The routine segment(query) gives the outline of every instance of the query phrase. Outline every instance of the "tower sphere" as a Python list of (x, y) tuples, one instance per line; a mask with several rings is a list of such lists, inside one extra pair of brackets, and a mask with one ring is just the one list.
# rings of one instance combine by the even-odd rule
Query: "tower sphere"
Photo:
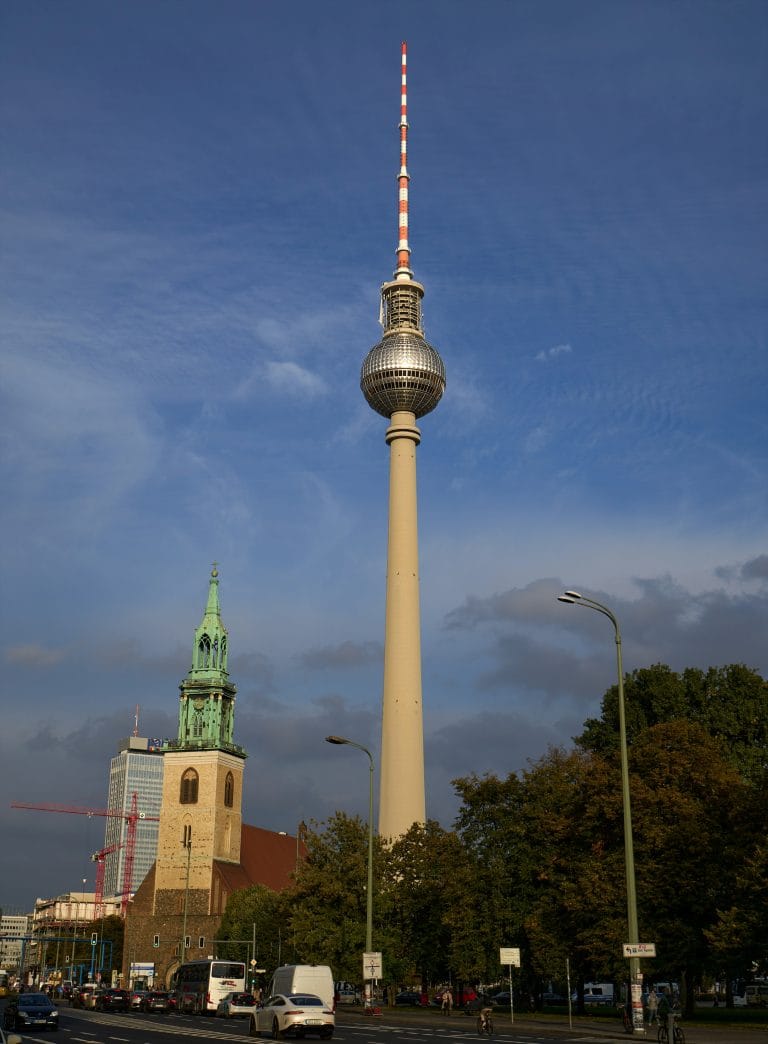
[(427, 343), (420, 334), (412, 330), (400, 330), (386, 335), (367, 355), (362, 365), (360, 385), (364, 395), (372, 409), (389, 419), (395, 411), (410, 411), (418, 418), (434, 410), (443, 395), (446, 381), (444, 364), (437, 350)]

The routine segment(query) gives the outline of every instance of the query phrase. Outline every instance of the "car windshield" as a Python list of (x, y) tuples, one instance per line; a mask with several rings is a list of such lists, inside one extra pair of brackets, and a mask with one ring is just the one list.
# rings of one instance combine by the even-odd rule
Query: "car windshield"
[(239, 994), (233, 996), (232, 999), (233, 1003), (240, 1005), (254, 1005), (254, 999), (252, 995), (248, 994)]
[(51, 1003), (46, 995), (41, 993), (35, 993), (31, 994), (21, 994), (18, 999), (19, 1006), (24, 1007), (36, 1006), (43, 1005), (47, 1006)]
[(319, 997), (312, 995), (291, 995), (289, 999), (293, 1004), (304, 1006), (323, 1006), (323, 1002)]

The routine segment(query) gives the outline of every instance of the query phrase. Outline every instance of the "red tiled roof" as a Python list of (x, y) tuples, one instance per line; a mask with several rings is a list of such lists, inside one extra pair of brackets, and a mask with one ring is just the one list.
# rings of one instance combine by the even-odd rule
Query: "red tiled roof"
[(266, 886), (274, 891), (281, 891), (288, 887), (296, 868), (297, 859), (305, 856), (305, 845), (294, 836), (270, 831), (243, 823), (241, 834), (241, 856), (239, 865), (215, 860), (216, 870), (227, 892), (243, 889), (259, 884)]

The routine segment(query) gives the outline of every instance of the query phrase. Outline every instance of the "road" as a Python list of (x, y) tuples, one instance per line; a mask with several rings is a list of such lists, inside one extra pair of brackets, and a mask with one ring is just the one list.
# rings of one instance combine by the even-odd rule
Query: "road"
[[(25, 1044), (138, 1044), (181, 1044), (179, 1037), (187, 1038), (192, 1042), (202, 1039), (217, 1044), (254, 1044), (255, 1038), (248, 1036), (248, 1022), (244, 1019), (223, 1020), (175, 1014), (154, 1016), (137, 1013), (107, 1013), (62, 1007), (60, 1011), (60, 1028), (58, 1032), (45, 1031), (21, 1035)], [(478, 1044), (479, 1039), (475, 1031), (474, 1020), (456, 1014), (449, 1020), (408, 1018), (403, 1012), (387, 1019), (387, 1015), (370, 1019), (342, 1011), (337, 1018), (333, 1044)], [(565, 1044), (570, 1040), (586, 1044), (594, 1040), (606, 1044), (607, 1035), (594, 1036), (577, 1031), (571, 1033), (541, 1028), (518, 1030), (508, 1024), (498, 1025), (493, 1040), (503, 1044), (544, 1044), (553, 1040)]]

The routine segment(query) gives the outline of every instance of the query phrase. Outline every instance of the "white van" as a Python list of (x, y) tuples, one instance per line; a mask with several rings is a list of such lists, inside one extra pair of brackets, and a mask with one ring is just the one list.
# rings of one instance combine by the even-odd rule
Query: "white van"
[(334, 1010), (334, 998), (335, 992), (333, 975), (329, 966), (319, 965), (291, 965), (279, 967), (275, 970), (269, 991), (270, 995), (281, 994), (309, 993), (320, 997), (330, 1010)]

